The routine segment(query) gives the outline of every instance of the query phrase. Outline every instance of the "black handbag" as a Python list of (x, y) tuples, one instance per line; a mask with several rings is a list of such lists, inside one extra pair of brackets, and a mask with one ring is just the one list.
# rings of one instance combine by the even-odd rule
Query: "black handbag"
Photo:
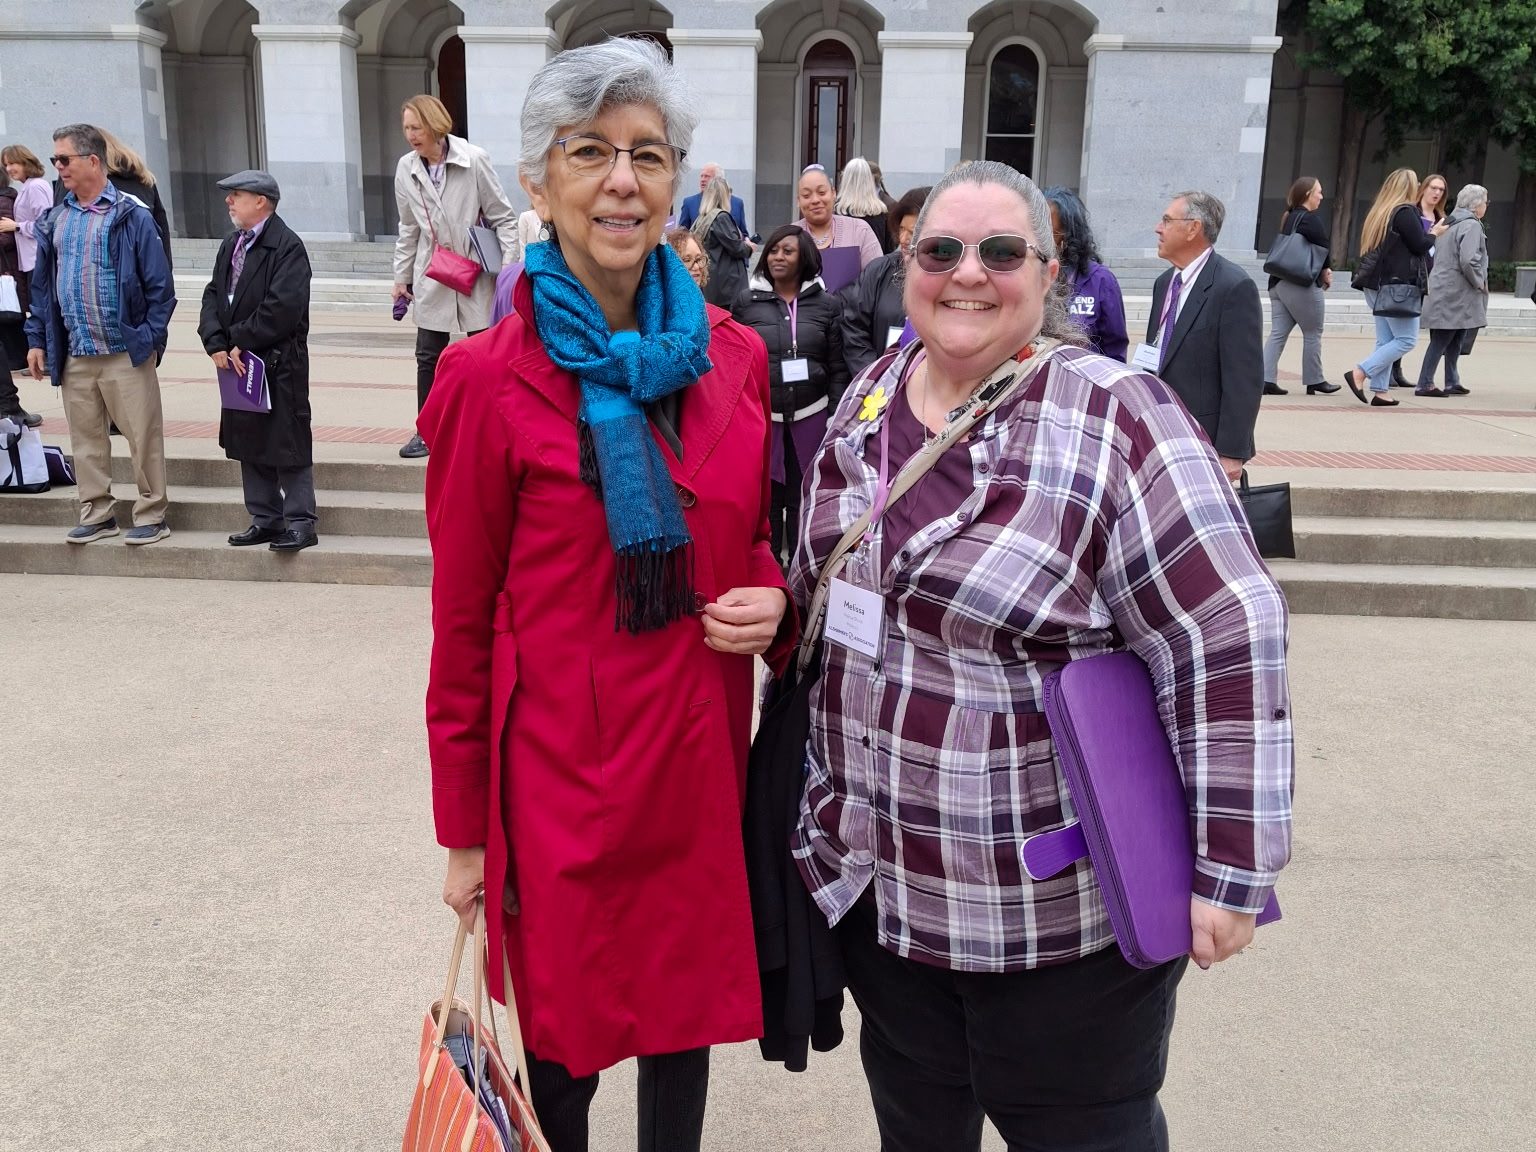
[(1465, 357), (1470, 355), (1472, 351), (1480, 329), (1478, 328), (1471, 328), (1463, 330), (1460, 343), (1460, 356)]
[(1243, 470), (1240, 477), (1239, 498), (1258, 551), (1262, 558), (1295, 558), (1296, 554), (1294, 541), (1290, 485), (1285, 482), (1254, 487), (1250, 485), (1247, 471)]
[(1390, 318), (1402, 318), (1417, 317), (1422, 314), (1424, 294), (1417, 283), (1391, 283), (1382, 285), (1376, 291), (1376, 298), (1373, 308), (1373, 315)]
[(1327, 250), (1313, 243), (1295, 230), (1303, 215), (1297, 213), (1289, 231), (1283, 230), (1275, 239), (1262, 267), (1265, 273), (1301, 286), (1313, 286), (1322, 270), (1327, 258)]

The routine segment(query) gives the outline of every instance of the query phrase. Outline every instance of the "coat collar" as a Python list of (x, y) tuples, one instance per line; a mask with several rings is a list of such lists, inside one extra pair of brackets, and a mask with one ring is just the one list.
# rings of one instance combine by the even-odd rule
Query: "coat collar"
[[(287, 230), (286, 226), (275, 212), (268, 218), (247, 252), (245, 264), (233, 298), (227, 305), (231, 313), (239, 306), (260, 271), (278, 245), (278, 241)], [(232, 260), (234, 243), (240, 234), (238, 230), (227, 239), (222, 261), (223, 273), (227, 284), (229, 266)]]
[[(557, 366), (550, 358), (537, 334), (531, 285), (527, 276), (519, 276), (513, 290), (513, 313), (501, 323), (517, 326), (513, 336), (515, 346), (508, 362), (509, 369), (528, 384), (572, 425), (578, 420), (581, 388), (574, 375)], [(671, 473), (678, 479), (692, 479), (707, 460), (727, 429), (743, 390), (727, 381), (714, 379), (722, 370), (718, 365), (681, 393), (681, 435), (684, 456), (680, 462), (669, 449), (661, 452)], [(732, 319), (728, 311), (706, 304), (712, 339), (719, 327)], [(659, 445), (665, 448), (663, 440), (653, 432)]]

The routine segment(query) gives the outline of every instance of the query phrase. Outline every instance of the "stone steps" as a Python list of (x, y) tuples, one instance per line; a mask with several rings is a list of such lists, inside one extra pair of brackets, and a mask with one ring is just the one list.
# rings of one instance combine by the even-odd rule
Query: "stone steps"
[(1392, 564), (1326, 563), (1280, 560), (1271, 562), (1271, 568), (1284, 590), (1293, 614), (1363, 615), (1498, 620), (1536, 620), (1536, 570), (1521, 568)]
[(1294, 526), (1298, 561), (1334, 564), (1514, 568), (1529, 568), (1536, 576), (1536, 523), (1513, 521), (1443, 520), (1413, 520), (1393, 518), (1295, 517)]

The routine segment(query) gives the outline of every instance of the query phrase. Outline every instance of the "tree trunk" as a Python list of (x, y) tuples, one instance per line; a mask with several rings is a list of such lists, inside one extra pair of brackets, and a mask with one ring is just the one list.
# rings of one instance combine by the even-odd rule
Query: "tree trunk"
[[(1536, 168), (1522, 167), (1516, 187), (1514, 199), (1514, 222), (1512, 252), (1515, 261), (1536, 261)], [(1528, 156), (1525, 163), (1536, 162), (1536, 157)]]
[(1341, 127), (1337, 184), (1334, 194), (1331, 235), (1331, 261), (1335, 267), (1342, 267), (1348, 256), (1365, 138), (1371, 117), (1352, 102), (1346, 88), (1344, 117)]
[[(1479, 130), (1474, 138), (1468, 159), (1468, 170), (1470, 177), (1468, 182), (1486, 186), (1486, 173), (1487, 161), (1490, 145), (1490, 131), (1486, 126)], [(1454, 199), (1444, 206), (1448, 213), (1454, 206)], [(1447, 196), (1452, 195), (1448, 189)]]

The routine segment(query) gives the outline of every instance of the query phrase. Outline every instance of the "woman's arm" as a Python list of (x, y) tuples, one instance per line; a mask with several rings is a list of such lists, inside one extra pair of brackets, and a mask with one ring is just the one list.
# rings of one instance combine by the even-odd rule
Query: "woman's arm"
[(1462, 273), (1475, 289), (1486, 294), (1488, 290), (1486, 249), (1484, 232), (1479, 222), (1477, 227), (1463, 227), (1457, 240), (1457, 257)]
[(426, 717), (436, 833), (439, 843), (448, 848), (470, 848), (485, 844), (490, 802), (492, 659), (498, 603), (505, 585), (515, 513), (518, 470), (506, 422), (494, 403), (498, 367), (480, 362), (465, 343), (451, 345), (441, 356), (431, 397), (418, 418), (418, 430), (431, 449), (426, 472), (425, 510), (433, 557), (432, 610), (433, 638), (426, 701)]
[(839, 403), (850, 381), (850, 373), (846, 362), (843, 341), (843, 303), (836, 295), (824, 294), (832, 307), (831, 317), (825, 335), (827, 350), (827, 361), (826, 366), (829, 404), (835, 409)]
[(404, 164), (398, 166), (394, 185), (398, 219), (398, 230), (393, 263), (394, 284), (409, 287), (414, 280), (414, 266), (422, 229), (411, 194), (411, 180)]
[[(1305, 211), (1295, 230), (1311, 243), (1328, 250), (1330, 245), (1329, 231), (1317, 213)], [(1324, 269), (1331, 266), (1329, 260), (1325, 258)]]
[(1095, 320), (1095, 337), (1103, 355), (1126, 363), (1129, 340), (1122, 292), (1118, 281), (1108, 269), (1101, 266), (1100, 285)]
[(476, 177), (479, 212), (486, 224), (496, 232), (504, 263), (516, 261), (520, 252), (517, 223), (518, 215), (511, 206), (488, 155), (482, 151), (475, 155), (473, 169)]
[(1285, 599), (1257, 553), (1238, 502), (1213, 453), (1177, 399), (1158, 382), (1146, 381), (1155, 398), (1136, 419), (1121, 407), (1114, 417), (1126, 445), (1113, 469), (1104, 502), (1113, 503), (1097, 585), (1127, 645), (1147, 663), (1157, 690), (1161, 715), (1185, 783), (1196, 856), (1195, 899), (1235, 913), (1257, 913), (1263, 907), (1290, 852), (1293, 751), (1286, 660), (1288, 617)]
[(1428, 255), (1434, 246), (1436, 237), (1430, 233), (1425, 231), (1416, 210), (1406, 205), (1402, 205), (1394, 213), (1390, 223), (1407, 250), (1418, 257)]
[(711, 237), (729, 257), (741, 260), (747, 259), (751, 254), (752, 250), (728, 212), (720, 212), (710, 224)]
[(856, 227), (857, 242), (860, 252), (860, 264), (861, 270), (884, 254), (878, 239), (869, 224), (865, 220), (854, 218), (849, 218)]
[(40, 179), (33, 179), (25, 182), (18, 193), (15, 206), (15, 217), (20, 233), (30, 239), (35, 239), (35, 226), (53, 206), (53, 195), (48, 183)]

